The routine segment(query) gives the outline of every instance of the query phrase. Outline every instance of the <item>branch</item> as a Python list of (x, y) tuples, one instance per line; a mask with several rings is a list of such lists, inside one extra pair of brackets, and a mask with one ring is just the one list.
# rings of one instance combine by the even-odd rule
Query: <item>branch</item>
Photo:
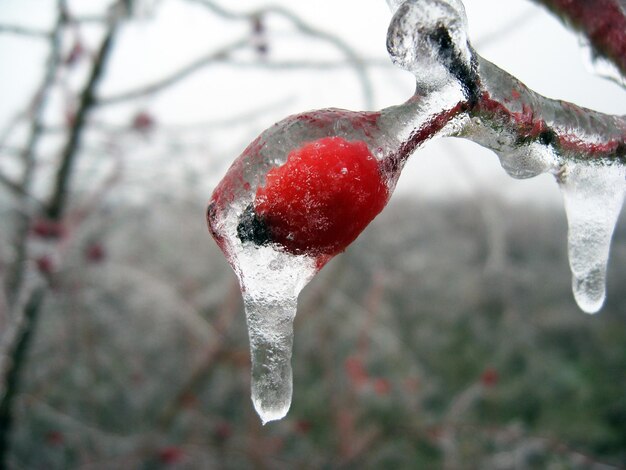
[(13, 403), (21, 382), (23, 367), (38, 318), (38, 314), (45, 295), (45, 287), (39, 287), (34, 291), (25, 307), (22, 324), (18, 326), (18, 330), (15, 343), (7, 361), (4, 384), (4, 393), (0, 405), (0, 469), (7, 469), (7, 452), (9, 448), (9, 442), (13, 421)]
[(49, 39), (55, 34), (49, 32), (21, 26), (17, 25), (4, 24), (0, 24), (0, 34), (12, 34), (43, 39)]
[(83, 130), (86, 124), (88, 114), (96, 104), (95, 91), (104, 71), (107, 60), (111, 51), (118, 25), (115, 19), (109, 27), (104, 39), (96, 55), (90, 76), (81, 96), (73, 127), (71, 129), (67, 143), (62, 153), (61, 162), (56, 177), (54, 187), (47, 210), (47, 216), (54, 220), (58, 220), (62, 218), (65, 206), (70, 179), (76, 158), (78, 154)]
[(229, 54), (250, 44), (247, 38), (241, 39), (223, 47), (193, 62), (170, 75), (159, 80), (151, 84), (132, 90), (120, 93), (109, 97), (105, 97), (97, 99), (96, 104), (100, 106), (113, 104), (153, 94), (177, 83), (203, 67), (212, 63), (224, 61)]
[(534, 0), (535, 2), (543, 5), (563, 21), (567, 25), (586, 38), (593, 51), (592, 61), (598, 58), (606, 60), (615, 65), (621, 75), (621, 83), (626, 84), (626, 2), (622, 0)]
[[(57, 18), (53, 33), (50, 37), (50, 50), (42, 83), (35, 95), (28, 111), (23, 114), (32, 116), (29, 128), (29, 136), (21, 155), (23, 166), (22, 174), (18, 185), (22, 194), (29, 194), (36, 163), (35, 153), (44, 132), (44, 115), (46, 106), (56, 80), (59, 67), (61, 63), (62, 35), (67, 19), (63, 0), (59, 0)], [(25, 262), (27, 254), (27, 235), (30, 223), (30, 218), (22, 213), (17, 221), (14, 238), (15, 238), (16, 255), (8, 272), (6, 280), (6, 288), (8, 304), (11, 308), (19, 297), (24, 276)], [(19, 113), (8, 125), (2, 136), (2, 142), (6, 139), (23, 116)]]
[(287, 9), (277, 6), (269, 6), (248, 12), (235, 12), (231, 10), (227, 10), (211, 0), (187, 0), (202, 5), (210, 10), (217, 15), (229, 20), (253, 22), (268, 15), (275, 15), (284, 18), (294, 25), (296, 29), (305, 35), (320, 39), (332, 45), (343, 53), (355, 70), (362, 87), (364, 101), (367, 109), (373, 107), (373, 88), (371, 83), (363, 60), (358, 53), (353, 50), (351, 46), (338, 36), (313, 27)]
[[(14, 181), (5, 175), (0, 173), (0, 185), (2, 185), (6, 188), (21, 200), (28, 200), (29, 203), (34, 203), (37, 209), (43, 209), (43, 204), (38, 199), (29, 192), (25, 190), (23, 186)], [(29, 213), (33, 213), (34, 211), (30, 210)]]

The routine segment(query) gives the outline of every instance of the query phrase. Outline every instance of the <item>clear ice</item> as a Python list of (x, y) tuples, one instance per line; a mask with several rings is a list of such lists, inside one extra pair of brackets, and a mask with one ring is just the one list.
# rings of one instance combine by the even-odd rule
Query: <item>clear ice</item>
[(616, 164), (603, 166), (573, 163), (564, 167), (560, 185), (564, 198), (568, 221), (568, 246), (574, 296), (581, 309), (588, 313), (595, 313), (602, 307), (605, 297), (606, 274), (611, 237), (624, 200), (626, 170), (624, 166)]
[[(387, 0), (393, 14), (387, 37), (387, 48), (393, 62), (416, 77), (416, 93), (405, 103), (375, 112), (358, 112), (336, 109), (317, 110), (288, 117), (263, 132), (232, 165), (212, 195), (207, 212), (208, 228), (238, 276), (244, 299), (252, 361), (252, 401), (263, 423), (282, 418), (289, 411), (292, 395), (292, 377), (291, 362), (294, 320), (299, 292), (335, 253), (293, 251), (272, 239), (256, 209), (257, 189), (264, 186), (269, 171), (283, 166), (292, 152), (320, 139), (331, 137), (365, 144), (376, 163), (390, 195), (407, 159), (425, 142), (434, 137), (449, 136), (470, 139), (496, 152), (504, 169), (514, 178), (527, 178), (546, 172), (555, 175), (562, 189), (569, 223), (569, 250), (575, 299), (585, 312), (596, 312), (604, 302), (606, 269), (612, 233), (623, 202), (625, 188), (626, 121), (624, 117), (604, 115), (575, 105), (542, 97), (499, 68), (480, 57), (473, 49), (467, 37), (467, 20), (461, 0)], [(324, 227), (324, 220), (310, 224)], [(314, 199), (316, 194), (306, 194), (306, 198)]]

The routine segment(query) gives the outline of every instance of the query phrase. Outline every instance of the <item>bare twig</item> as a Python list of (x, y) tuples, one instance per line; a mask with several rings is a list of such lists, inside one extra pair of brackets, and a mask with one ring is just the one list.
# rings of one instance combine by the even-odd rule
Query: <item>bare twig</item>
[(151, 84), (132, 90), (108, 97), (99, 98), (96, 103), (101, 106), (117, 103), (153, 94), (167, 87), (175, 84), (207, 65), (213, 63), (224, 61), (230, 53), (243, 48), (249, 44), (249, 40), (245, 38), (236, 41), (217, 50), (210, 53), (175, 72), (167, 77), (161, 79)]
[[(245, 61), (229, 60), (227, 64), (234, 67), (263, 69), (276, 70), (336, 70), (354, 66), (350, 63), (344, 61), (322, 60), (315, 61), (311, 60), (296, 60), (274, 61), (262, 60), (264, 61)], [(395, 66), (387, 59), (362, 59), (362, 66), (367, 69), (375, 67), (395, 69)]]
[(179, 409), (184, 403), (186, 398), (210, 377), (219, 356), (225, 352), (225, 343), (223, 338), (229, 329), (237, 309), (237, 300), (239, 296), (239, 287), (235, 281), (230, 290), (230, 295), (226, 298), (219, 315), (215, 329), (218, 334), (215, 339), (207, 349), (202, 360), (194, 369), (188, 378), (181, 386), (173, 398), (163, 407), (163, 411), (156, 421), (157, 428), (161, 430), (167, 429), (175, 418)]
[[(29, 130), (29, 136), (21, 156), (23, 163), (23, 169), (19, 184), (21, 194), (29, 193), (36, 162), (35, 153), (43, 134), (44, 124), (44, 112), (50, 94), (54, 86), (61, 61), (62, 33), (66, 23), (65, 9), (63, 0), (58, 1), (58, 15), (54, 30), (50, 38), (50, 51), (46, 66), (46, 71), (41, 85), (35, 94), (30, 113), (32, 117)], [(24, 214), (20, 214), (16, 224), (15, 239), (16, 254), (8, 273), (6, 281), (6, 290), (9, 307), (14, 306), (20, 295), (24, 273), (27, 247), (27, 235), (30, 223), (30, 218)], [(5, 132), (9, 133), (14, 125), (10, 125)], [(13, 124), (19, 122), (19, 114), (14, 120)]]
[(12, 34), (43, 39), (49, 39), (55, 34), (49, 32), (21, 26), (17, 25), (4, 24), (0, 24), (0, 34)]
[(61, 157), (61, 163), (57, 172), (54, 187), (47, 210), (47, 216), (54, 220), (62, 219), (72, 172), (79, 151), (80, 141), (87, 119), (88, 115), (96, 103), (95, 91), (100, 80), (112, 47), (118, 24), (114, 21), (110, 26), (95, 58), (91, 74), (81, 96), (79, 105), (69, 137)]
[(19, 388), (23, 366), (37, 322), (41, 305), (44, 299), (46, 288), (42, 286), (38, 288), (34, 291), (25, 307), (21, 325), (19, 325), (13, 350), (11, 351), (10, 358), (5, 371), (4, 392), (0, 405), (0, 469), (4, 469), (7, 465), (7, 461), (6, 457), (9, 446), (9, 440), (13, 422), (13, 402)]
[(239, 20), (251, 22), (267, 15), (275, 15), (283, 18), (287, 20), (299, 31), (305, 35), (320, 39), (332, 45), (343, 53), (353, 67), (361, 84), (365, 106), (369, 110), (373, 105), (373, 88), (371, 83), (363, 60), (359, 55), (351, 46), (338, 36), (316, 28), (307, 23), (292, 12), (279, 6), (269, 6), (249, 12), (235, 12), (231, 10), (227, 10), (211, 0), (187, 0), (191, 2), (200, 4), (206, 7), (217, 15), (230, 20)]

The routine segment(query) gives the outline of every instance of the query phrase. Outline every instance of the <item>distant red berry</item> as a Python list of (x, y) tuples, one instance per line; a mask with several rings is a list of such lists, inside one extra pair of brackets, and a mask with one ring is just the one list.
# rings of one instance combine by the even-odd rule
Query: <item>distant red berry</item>
[(103, 246), (99, 243), (94, 243), (87, 246), (85, 250), (85, 258), (90, 262), (94, 263), (98, 263), (102, 261), (106, 258), (106, 252)]
[(265, 185), (257, 189), (254, 207), (257, 216), (267, 228), (270, 240), (281, 245), (287, 251), (295, 254), (334, 255), (343, 251), (362, 231), (384, 207), (388, 198), (388, 191), (380, 171), (378, 162), (363, 141), (348, 141), (340, 137), (327, 137), (306, 144), (290, 152), (285, 164), (269, 171), (266, 177)]
[(215, 426), (214, 433), (215, 438), (218, 442), (223, 443), (229, 439), (232, 435), (232, 426), (227, 421), (222, 421)]
[(71, 67), (77, 63), (83, 56), (85, 52), (81, 42), (76, 42), (73, 46), (71, 50), (65, 59), (65, 64)]
[(41, 256), (35, 260), (37, 268), (39, 272), (45, 275), (52, 274), (55, 269), (55, 264), (53, 260), (50, 256)]
[(61, 432), (57, 430), (52, 430), (54, 431), (50, 431), (46, 434), (45, 439), (47, 444), (53, 446), (59, 446), (63, 444), (64, 442), (64, 436)]
[(149, 113), (145, 112), (138, 112), (134, 117), (132, 123), (132, 128), (138, 132), (147, 133), (153, 129), (155, 125), (155, 121), (153, 117)]
[(59, 222), (47, 219), (36, 219), (31, 226), (31, 233), (36, 236), (47, 239), (57, 239), (62, 237), (65, 233), (65, 228), (63, 224)]
[(382, 378), (377, 378), (373, 380), (373, 387), (376, 394), (380, 396), (388, 395), (391, 391), (391, 384), (388, 379)]
[(301, 434), (308, 434), (310, 431), (312, 427), (311, 422), (307, 420), (299, 420), (294, 423), (294, 427), (297, 432)]
[(180, 461), (184, 456), (184, 452), (180, 448), (173, 446), (165, 447), (159, 450), (158, 454), (158, 458), (161, 463), (166, 464), (174, 464)]
[(499, 379), (499, 375), (498, 371), (494, 368), (488, 368), (483, 371), (480, 379), (482, 384), (486, 387), (493, 387), (498, 383)]
[(351, 383), (355, 386), (361, 386), (365, 384), (369, 379), (368, 374), (361, 359), (353, 356), (346, 359), (344, 366), (347, 375)]

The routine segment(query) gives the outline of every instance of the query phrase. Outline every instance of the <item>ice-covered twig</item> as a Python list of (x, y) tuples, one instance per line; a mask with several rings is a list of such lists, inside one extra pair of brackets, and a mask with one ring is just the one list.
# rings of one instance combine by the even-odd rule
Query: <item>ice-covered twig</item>
[(291, 366), (292, 325), (299, 291), (328, 260), (345, 249), (386, 204), (407, 159), (425, 142), (440, 135), (470, 139), (496, 152), (505, 170), (515, 178), (528, 178), (545, 172), (555, 175), (563, 190), (569, 222), (569, 249), (575, 297), (582, 309), (592, 314), (602, 306), (610, 240), (625, 194), (626, 118), (598, 113), (575, 105), (542, 97), (502, 70), (480, 57), (469, 43), (465, 11), (461, 0), (388, 0), (394, 14), (388, 30), (387, 47), (393, 62), (416, 76), (416, 92), (406, 103), (376, 112), (357, 112), (335, 109), (318, 110), (290, 116), (264, 131), (238, 158), (213, 193), (207, 212), (209, 229), (238, 276), (245, 301), (252, 355), (252, 399), (263, 422), (283, 417), (291, 400)]
[[(533, 0), (544, 5), (582, 36), (581, 41), (589, 47), (592, 62), (599, 73), (615, 80), (622, 85), (626, 85), (626, 0)], [(610, 63), (611, 67), (607, 67)]]
[[(611, 236), (624, 199), (626, 152), (626, 117), (609, 115), (582, 108), (570, 103), (545, 98), (529, 89), (516, 79), (478, 55), (471, 46), (466, 34), (466, 19), (462, 4), (456, 0), (407, 0), (398, 7), (389, 29), (388, 48), (394, 62), (416, 75), (418, 92), (412, 101), (423, 101), (425, 97), (440, 95), (446, 104), (429, 120), (429, 124), (415, 129), (394, 158), (403, 162), (417, 146), (445, 129), (445, 134), (470, 139), (496, 152), (505, 170), (513, 177), (526, 178), (548, 172), (556, 175), (564, 193), (569, 224), (569, 246), (575, 296), (580, 308), (591, 313), (600, 309), (604, 300), (604, 280)], [(451, 93), (446, 88), (456, 81), (456, 90), (464, 98), (455, 105), (444, 98)], [(415, 108), (410, 100), (404, 107)], [(402, 163), (394, 162), (393, 167), (401, 167)]]

